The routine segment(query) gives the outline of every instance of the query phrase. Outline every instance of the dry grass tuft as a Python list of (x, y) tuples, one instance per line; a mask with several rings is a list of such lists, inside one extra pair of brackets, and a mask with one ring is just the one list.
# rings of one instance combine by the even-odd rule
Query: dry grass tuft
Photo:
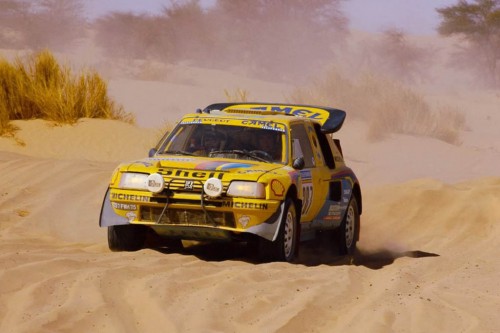
[(243, 89), (238, 88), (233, 92), (228, 91), (230, 90), (224, 89), (224, 92), (227, 100), (227, 102), (247, 102), (248, 100), (248, 91)]
[(130, 123), (136, 122), (133, 115), (125, 112), (123, 108), (110, 99), (107, 94), (107, 84), (95, 71), (85, 71), (75, 76), (68, 66), (60, 66), (50, 51), (44, 50), (30, 57), (25, 65), (19, 57), (12, 64), (0, 58), (0, 134), (4, 135), (15, 130), (8, 121), (20, 119), (43, 119), (53, 121), (57, 123), (75, 123), (81, 118), (97, 118), (121, 120)]
[(331, 105), (348, 111), (350, 115), (367, 120), (370, 124), (369, 131), (369, 138), (375, 140), (383, 139), (387, 134), (394, 133), (428, 136), (453, 144), (460, 144), (460, 132), (465, 126), (465, 115), (459, 111), (447, 106), (433, 109), (424, 97), (407, 87), (394, 81), (370, 75), (365, 75), (357, 82), (350, 81), (341, 75), (335, 70), (330, 70), (325, 79), (314, 83), (311, 88), (303, 89), (296, 89), (289, 98), (294, 103), (325, 105)]
[(31, 214), (30, 213), (28, 210), (20, 209), (16, 209), (15, 211), (17, 215), (21, 217), (25, 217)]
[(157, 129), (156, 140), (156, 142), (160, 142), (165, 135), (173, 130), (177, 123), (174, 121), (173, 121), (167, 120), (169, 121), (165, 121), (159, 129)]

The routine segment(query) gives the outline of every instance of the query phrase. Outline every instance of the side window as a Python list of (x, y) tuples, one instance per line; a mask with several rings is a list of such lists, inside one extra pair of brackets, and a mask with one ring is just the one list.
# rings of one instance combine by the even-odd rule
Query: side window
[(305, 168), (315, 167), (315, 161), (309, 138), (306, 130), (303, 124), (293, 124), (291, 127), (292, 149), (293, 149), (292, 156), (293, 159), (300, 157), (304, 157)]
[(329, 144), (328, 139), (325, 134), (321, 132), (321, 128), (319, 124), (315, 124), (315, 131), (319, 141), (321, 150), (326, 164), (330, 169), (334, 169), (335, 167), (335, 162), (333, 154)]
[(197, 126), (191, 125), (179, 125), (174, 131), (173, 135), (164, 143), (165, 147), (162, 150), (174, 151), (181, 150), (185, 150), (188, 145), (189, 140), (195, 137), (193, 135)]

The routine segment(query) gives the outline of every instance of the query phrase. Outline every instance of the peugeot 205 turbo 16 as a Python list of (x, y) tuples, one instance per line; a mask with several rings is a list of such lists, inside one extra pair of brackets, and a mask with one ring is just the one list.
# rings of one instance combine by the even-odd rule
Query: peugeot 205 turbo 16
[(108, 227), (108, 244), (111, 251), (134, 251), (143, 248), (151, 236), (164, 240), (167, 246), (182, 246), (182, 240), (246, 242), (264, 260), (284, 261), (291, 262), (298, 254), (300, 241), (313, 239), (318, 232), (331, 231), (333, 244), (340, 254), (353, 254), (360, 234), (360, 217), (362, 210), (362, 199), (360, 185), (354, 173), (345, 163), (339, 140), (333, 139), (332, 135), (342, 127), (346, 114), (343, 110), (326, 107), (245, 102), (213, 104), (192, 114), (186, 114), (149, 154), (149, 158), (119, 165), (112, 175), (103, 203), (100, 218), (100, 227)]

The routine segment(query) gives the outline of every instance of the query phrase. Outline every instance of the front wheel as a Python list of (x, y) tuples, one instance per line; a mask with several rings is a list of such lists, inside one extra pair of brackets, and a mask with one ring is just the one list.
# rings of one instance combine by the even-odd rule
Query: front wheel
[(348, 206), (343, 220), (337, 232), (337, 241), (339, 248), (339, 253), (342, 255), (351, 255), (355, 252), (357, 239), (357, 230), (360, 224), (360, 218), (357, 201), (355, 197), (353, 196), (350, 201)]
[(261, 259), (273, 261), (277, 261), (292, 262), (295, 258), (297, 242), (297, 238), (298, 226), (296, 208), (292, 199), (287, 198), (285, 204), (283, 215), (276, 240), (272, 241), (269, 241), (265, 239), (260, 239), (259, 246), (259, 254)]
[(137, 251), (143, 248), (145, 244), (147, 232), (147, 227), (142, 225), (117, 225), (113, 226), (108, 226), (108, 245), (110, 250), (115, 252), (120, 251)]

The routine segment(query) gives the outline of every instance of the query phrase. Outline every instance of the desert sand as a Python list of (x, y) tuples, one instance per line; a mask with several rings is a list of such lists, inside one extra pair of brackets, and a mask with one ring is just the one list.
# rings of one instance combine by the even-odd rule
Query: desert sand
[(362, 184), (364, 206), (359, 252), (351, 258), (338, 257), (323, 245), (303, 244), (297, 263), (258, 263), (240, 246), (194, 245), (182, 252), (163, 252), (147, 249), (132, 253), (112, 253), (107, 248), (106, 230), (98, 227), (99, 212), (109, 176), (119, 162), (145, 157), (161, 134), (160, 127), (172, 123), (182, 114), (214, 102), (225, 101), (224, 89), (244, 88), (251, 92), (250, 99), (262, 101), (282, 101), (290, 86), (257, 81), (222, 72), (179, 67), (172, 81), (156, 82), (117, 78), (110, 81), (110, 91), (114, 98), (137, 116), (138, 127), (110, 120), (84, 119), (74, 125), (57, 125), (40, 120), (13, 122), (19, 129), (15, 138), (0, 138), (0, 332), (345, 332), (498, 332), (500, 324), (500, 177), (498, 170), (500, 163), (500, 96), (490, 91), (454, 90), (448, 93), (429, 92), (433, 99), (456, 102), (466, 112), (468, 129), (461, 134), (461, 145), (451, 145), (435, 139), (405, 135), (392, 135), (374, 143), (367, 139), (367, 124), (349, 117), (338, 136), (342, 141), (346, 160), (356, 172)]

